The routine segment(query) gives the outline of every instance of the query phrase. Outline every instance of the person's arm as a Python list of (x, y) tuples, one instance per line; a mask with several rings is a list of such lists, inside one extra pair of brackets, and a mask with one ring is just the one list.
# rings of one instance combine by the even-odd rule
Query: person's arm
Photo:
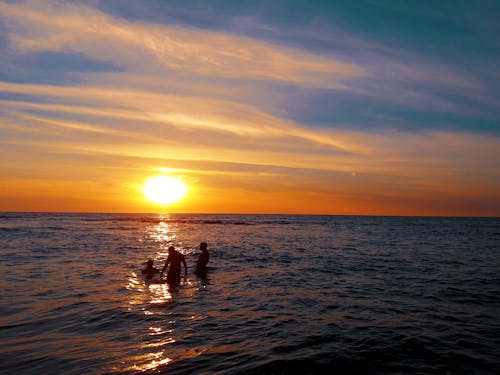
[(168, 256), (164, 266), (161, 271), (160, 274), (160, 279), (163, 276), (164, 272), (168, 265), (170, 261), (170, 256)]
[(185, 259), (185, 258), (183, 255), (182, 261), (184, 265), (185, 271), (185, 278), (187, 275), (187, 265)]

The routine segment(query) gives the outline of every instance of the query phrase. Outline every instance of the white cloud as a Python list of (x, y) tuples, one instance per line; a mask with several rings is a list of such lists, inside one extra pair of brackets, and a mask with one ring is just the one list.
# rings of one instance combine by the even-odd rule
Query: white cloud
[(0, 11), (8, 21), (10, 38), (14, 47), (19, 51), (58, 51), (82, 53), (91, 58), (113, 62), (125, 67), (130, 71), (154, 72), (158, 74), (166, 74), (173, 71), (202, 76), (214, 76), (221, 77), (279, 81), (314, 87), (335, 88), (343, 88), (343, 80), (362, 76), (366, 73), (361, 67), (299, 50), (275, 45), (254, 39), (229, 35), (223, 33), (176, 26), (171, 26), (129, 21), (108, 15), (99, 11), (82, 5), (48, 1), (30, 1), (14, 4), (0, 3)]

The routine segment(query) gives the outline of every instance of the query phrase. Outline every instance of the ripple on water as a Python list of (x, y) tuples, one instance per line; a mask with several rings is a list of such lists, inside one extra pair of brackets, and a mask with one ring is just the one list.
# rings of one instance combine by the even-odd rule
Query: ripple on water
[[(0, 246), (5, 288), (0, 300), (1, 317), (0, 372), (41, 373), (157, 373), (162, 371), (174, 374), (209, 373), (251, 374), (356, 372), (361, 373), (500, 373), (497, 349), (500, 345), (499, 305), (497, 295), (500, 290), (497, 221), (477, 219), (380, 218), (237, 215), (193, 216), (121, 215), (7, 214), (0, 217), (2, 240)], [(173, 244), (186, 254), (190, 274), (179, 288), (171, 289), (165, 284), (144, 282), (138, 274), (146, 259), (153, 258), (160, 267), (166, 259), (166, 248)], [(193, 275), (198, 243), (207, 240), (211, 254), (209, 283), (200, 283)]]

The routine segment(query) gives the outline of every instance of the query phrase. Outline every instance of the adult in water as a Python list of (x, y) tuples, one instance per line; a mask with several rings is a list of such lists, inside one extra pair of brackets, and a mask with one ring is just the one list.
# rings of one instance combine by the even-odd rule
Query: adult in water
[(149, 280), (153, 279), (153, 278), (156, 273), (160, 273), (160, 271), (158, 268), (154, 267), (153, 268), (154, 261), (151, 259), (149, 259), (146, 263), (146, 268), (145, 268), (140, 272), (143, 274), (144, 274), (146, 279)]
[(195, 273), (199, 278), (206, 279), (207, 275), (207, 264), (209, 261), (209, 254), (207, 248), (207, 243), (203, 242), (201, 243), (200, 244), (200, 248), (201, 252), (197, 261)]
[(170, 285), (179, 285), (181, 278), (181, 263), (183, 263), (185, 271), (184, 274), (185, 278), (187, 274), (187, 267), (184, 255), (179, 252), (171, 245), (168, 249), (168, 256), (165, 264), (160, 274), (160, 279), (163, 275), (163, 274), (170, 263), (170, 267), (167, 274), (167, 283)]

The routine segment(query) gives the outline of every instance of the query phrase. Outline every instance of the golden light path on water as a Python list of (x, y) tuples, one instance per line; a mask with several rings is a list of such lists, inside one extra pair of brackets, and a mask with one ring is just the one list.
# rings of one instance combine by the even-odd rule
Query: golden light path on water
[[(153, 226), (148, 232), (149, 237), (159, 244), (161, 249), (165, 252), (158, 252), (158, 256), (166, 256), (166, 249), (168, 248), (169, 244), (175, 242), (176, 238), (176, 234), (171, 231), (168, 223), (164, 221), (160, 221), (158, 224)], [(168, 216), (161, 216), (162, 219), (168, 219)]]
[[(143, 354), (127, 357), (121, 360), (119, 366), (114, 366), (111, 371), (122, 372), (142, 372), (154, 370), (167, 365), (174, 360), (172, 354), (174, 354), (176, 359), (183, 358), (192, 358), (201, 354), (205, 350), (189, 350), (178, 354), (174, 346), (177, 342), (175, 326), (178, 322), (169, 314), (167, 309), (172, 302), (178, 292), (170, 288), (169, 285), (159, 280), (147, 281), (137, 272), (132, 272), (127, 279), (126, 289), (131, 292), (129, 298), (127, 310), (131, 312), (140, 312), (146, 317), (159, 316), (161, 324), (150, 325), (146, 337), (142, 339), (138, 346), (140, 350), (145, 351)], [(172, 228), (167, 215), (162, 215), (159, 222), (149, 226), (146, 230), (146, 237), (154, 242), (158, 250), (155, 256), (158, 261), (154, 266), (161, 269), (168, 254), (166, 249), (171, 245), (175, 245), (177, 238), (177, 233)], [(182, 281), (182, 298), (192, 298), (197, 289), (197, 283), (187, 279)]]
[[(173, 360), (167, 355), (165, 350), (158, 350), (176, 342), (174, 329), (168, 329), (158, 326), (150, 326), (148, 334), (151, 340), (140, 344), (140, 349), (146, 349), (148, 352), (144, 354), (125, 358), (122, 362), (123, 367), (114, 369), (120, 371), (143, 371), (152, 370), (160, 366), (164, 366)], [(165, 306), (172, 298), (172, 294), (167, 284), (146, 283), (142, 278), (135, 273), (128, 278), (127, 290), (134, 291), (129, 302), (129, 311), (140, 309), (145, 316), (150, 316), (156, 314), (150, 307), (159, 306)]]

